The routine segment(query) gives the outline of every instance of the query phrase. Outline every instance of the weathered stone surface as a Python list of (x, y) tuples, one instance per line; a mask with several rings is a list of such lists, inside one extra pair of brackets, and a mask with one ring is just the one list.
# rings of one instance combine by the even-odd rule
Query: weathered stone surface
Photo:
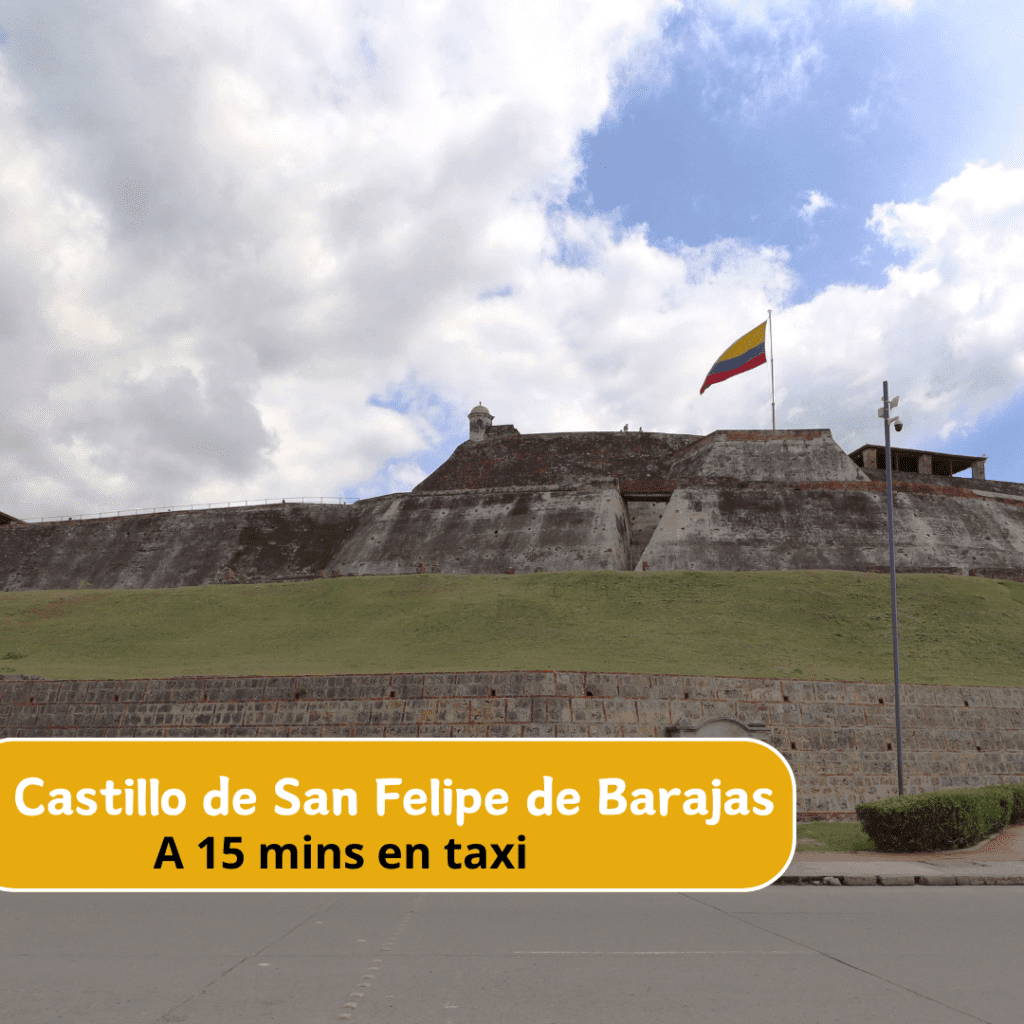
[(749, 481), (795, 482), (808, 481), (865, 481), (870, 479), (836, 443), (827, 428), (802, 430), (752, 431), (719, 430), (707, 435), (692, 445), (672, 464), (668, 475), (678, 480), (698, 478)]
[[(895, 708), (877, 703), (883, 684), (557, 672), (466, 673), (430, 676), (405, 675), (90, 681), (0, 681), (0, 737), (72, 736), (493, 736), (498, 737), (607, 736), (665, 736), (667, 728), (682, 717), (694, 725), (721, 715), (767, 723), (765, 740), (787, 759), (797, 779), (798, 814), (850, 819), (857, 804), (896, 794)], [(1024, 781), (1024, 735), (1015, 722), (989, 724), (994, 708), (1004, 715), (1024, 702), (1024, 689), (971, 687), (968, 705), (949, 703), (950, 687), (907, 685), (902, 701), (906, 717), (941, 710), (949, 721), (905, 731), (904, 768), (906, 792)], [(844, 724), (829, 720), (841, 708)], [(978, 751), (975, 737), (985, 738), (985, 749)]]
[(531, 488), (514, 491), (395, 495), (344, 505), (294, 505), (195, 511), (0, 527), (0, 589), (76, 589), (83, 582), (94, 588), (157, 588), (325, 576), (413, 574), (419, 572), (488, 573), (630, 568), (625, 504), (611, 481), (600, 487), (558, 491)]
[(670, 467), (678, 454), (699, 439), (700, 435), (639, 432), (629, 431), (515, 435), (490, 437), (480, 442), (468, 441), (459, 446), (444, 464), (413, 489), (414, 493), (519, 486), (573, 486), (594, 478), (647, 479), (671, 477)]
[(354, 525), (372, 508), (372, 502), (349, 505), (274, 505), (152, 514), (0, 527), (0, 585), (7, 590), (48, 589), (76, 589), (83, 581), (95, 588), (150, 588), (188, 586), (263, 578), (314, 577), (324, 571)]
[(515, 491), (420, 493), (394, 496), (386, 505), (380, 504), (356, 523), (328, 566), (329, 575), (386, 575), (428, 571), (447, 573), (488, 573), (616, 569), (628, 570), (628, 530), (623, 499), (610, 481), (602, 486), (561, 491), (522, 489)]
[[(481, 440), (467, 442), (411, 493), (386, 495), (349, 504), (297, 504), (170, 512), (51, 523), (0, 525), (0, 589), (151, 588), (356, 575), (604, 570), (660, 570), (877, 569), (888, 564), (885, 488), (876, 471), (864, 471), (836, 445), (828, 430), (718, 431), (705, 437), (635, 431), (524, 435), (494, 428)], [(894, 485), (898, 570), (954, 572), (1024, 579), (1024, 485), (985, 480), (983, 490), (958, 479), (902, 473)]]
[[(874, 483), (841, 482), (831, 487), (826, 483), (798, 485), (727, 485), (695, 482), (677, 487), (642, 557), (650, 571), (677, 570), (728, 571), (739, 570), (822, 569), (863, 571), (888, 564), (887, 517), (885, 488)], [(1024, 573), (1024, 503), (899, 491), (894, 496), (894, 531), (897, 538), (896, 561), (898, 571), (924, 571), (939, 564), (951, 572), (965, 573), (999, 565), (1015, 573)]]

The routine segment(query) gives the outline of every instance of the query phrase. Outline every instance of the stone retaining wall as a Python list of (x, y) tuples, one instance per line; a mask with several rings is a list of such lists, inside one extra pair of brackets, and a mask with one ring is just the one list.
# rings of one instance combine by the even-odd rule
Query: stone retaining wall
[[(694, 724), (718, 716), (765, 723), (770, 741), (789, 761), (798, 782), (798, 809), (801, 819), (852, 817), (856, 804), (896, 794), (894, 691), (892, 684), (540, 671), (283, 677), (197, 677), (155, 680), (51, 681), (9, 677), (0, 680), (0, 737), (431, 736), (661, 736), (680, 718)], [(1024, 781), (1024, 688), (921, 686), (902, 686), (905, 789), (910, 793), (953, 787)]]

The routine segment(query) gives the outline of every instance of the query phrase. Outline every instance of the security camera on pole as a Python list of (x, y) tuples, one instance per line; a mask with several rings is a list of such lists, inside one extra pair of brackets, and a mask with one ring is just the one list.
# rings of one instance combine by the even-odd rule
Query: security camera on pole
[(883, 381), (883, 405), (878, 411), (878, 416), (885, 421), (885, 455), (887, 500), (891, 602), (896, 718), (898, 792), (900, 796), (904, 794), (899, 666), (898, 628), (893, 527), (892, 467), (892, 457), (890, 447), (890, 424), (899, 432), (904, 428), (898, 416), (891, 417), (891, 410), (897, 406), (899, 400), (897, 395), (890, 400), (888, 394), (888, 381)]

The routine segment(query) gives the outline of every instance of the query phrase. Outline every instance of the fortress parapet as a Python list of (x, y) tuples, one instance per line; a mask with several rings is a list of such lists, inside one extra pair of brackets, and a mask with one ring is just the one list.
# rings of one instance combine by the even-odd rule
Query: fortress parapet
[[(0, 516), (0, 588), (8, 590), (89, 587), (170, 587), (232, 582), (428, 572), (473, 574), (582, 570), (874, 570), (889, 563), (884, 472), (874, 445), (845, 454), (827, 428), (762, 431), (720, 430), (701, 435), (632, 430), (521, 434), (512, 424), (498, 425), (482, 402), (469, 412), (469, 439), (411, 492), (381, 496), (342, 506), (295, 504), (152, 514), (85, 521), (29, 524)], [(894, 501), (897, 570), (940, 571), (1024, 579), (1024, 484), (984, 479), (984, 458), (895, 448)], [(952, 475), (971, 468), (972, 478)]]

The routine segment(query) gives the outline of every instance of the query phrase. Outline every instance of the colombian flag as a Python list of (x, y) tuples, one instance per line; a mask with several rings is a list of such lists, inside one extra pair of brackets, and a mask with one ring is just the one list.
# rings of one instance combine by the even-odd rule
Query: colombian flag
[(700, 391), (701, 395), (709, 386), (766, 363), (765, 348), (765, 333), (767, 320), (739, 339), (723, 352), (709, 372)]

